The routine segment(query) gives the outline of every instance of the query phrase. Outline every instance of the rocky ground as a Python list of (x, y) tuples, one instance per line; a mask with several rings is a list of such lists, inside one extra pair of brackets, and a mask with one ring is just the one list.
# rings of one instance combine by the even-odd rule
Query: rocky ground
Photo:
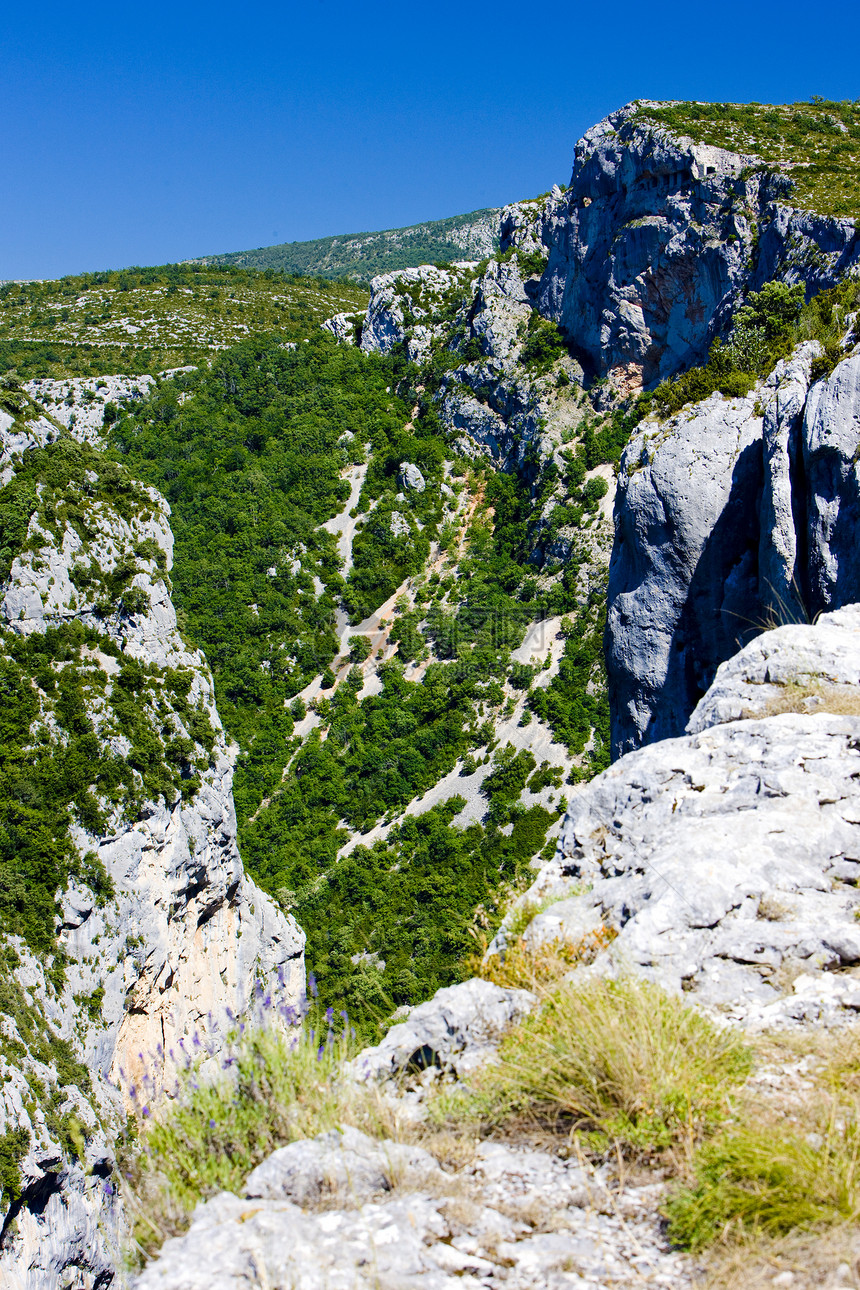
[[(689, 724), (693, 733), (628, 754), (577, 794), (555, 853), (491, 947), (500, 953), (527, 911), (525, 944), (573, 943), (600, 926), (612, 933), (610, 946), (580, 975), (640, 974), (689, 999), (721, 1024), (786, 1035), (820, 1033), (851, 1024), (860, 1005), (860, 937), (856, 885), (860, 864), (860, 691), (860, 608), (854, 606), (824, 617), (817, 626), (788, 626), (765, 634), (725, 665)], [(253, 1286), (332, 1287), (481, 1286), (580, 1288), (694, 1285), (705, 1275), (693, 1259), (669, 1248), (659, 1212), (665, 1186), (660, 1174), (627, 1175), (623, 1166), (590, 1164), (572, 1140), (451, 1139), (426, 1124), (426, 1091), (440, 1076), (464, 1082), (493, 1055), (500, 1036), (539, 1002), (533, 994), (477, 979), (439, 992), (353, 1061), (351, 1078), (376, 1089), (402, 1126), (401, 1141), (374, 1141), (350, 1129), (280, 1149), (248, 1177), (239, 1195), (220, 1195), (198, 1206), (188, 1233), (169, 1242), (136, 1282), (136, 1290)], [(860, 1284), (849, 1237), (843, 1233), (826, 1260), (758, 1259), (752, 1284), (827, 1286)], [(787, 1115), (809, 1084), (810, 1059), (783, 1047), (771, 1065), (758, 1068), (753, 1081)]]

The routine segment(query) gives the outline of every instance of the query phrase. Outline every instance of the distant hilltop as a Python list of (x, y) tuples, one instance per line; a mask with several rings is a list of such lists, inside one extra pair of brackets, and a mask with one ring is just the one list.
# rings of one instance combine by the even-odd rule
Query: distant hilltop
[(279, 270), (292, 274), (312, 275), (366, 282), (376, 275), (428, 263), (483, 259), (499, 249), (499, 208), (490, 208), (444, 219), (383, 231), (342, 234), (308, 241), (285, 243), (251, 250), (207, 256), (188, 262), (206, 265), (229, 264), (250, 268)]

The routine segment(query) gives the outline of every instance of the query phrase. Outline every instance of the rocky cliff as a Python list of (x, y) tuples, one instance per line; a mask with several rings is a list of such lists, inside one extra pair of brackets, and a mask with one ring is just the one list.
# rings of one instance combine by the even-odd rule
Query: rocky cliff
[[(116, 1265), (118, 1227), (113, 1144), (127, 1107), (155, 1097), (190, 1052), (203, 1043), (214, 1061), (231, 1017), (248, 1010), (257, 982), (280, 982), (287, 1002), (295, 1002), (303, 988), (302, 933), (242, 872), (231, 792), (232, 767), (205, 658), (182, 641), (170, 597), (171, 537), (167, 504), (92, 447), (93, 426), (83, 425), (80, 441), (19, 390), (6, 388), (0, 420), (3, 540), (1, 667), (11, 710), (21, 714), (20, 753), (7, 746), (10, 804), (3, 838), (5, 965), (0, 1141), (3, 1145), (4, 1223), (0, 1254), (0, 1281), (22, 1290), (59, 1284), (109, 1285)], [(27, 847), (41, 843), (54, 865), (38, 868)], [(27, 916), (42, 900), (48, 926)]]
[[(714, 337), (722, 333), (745, 294), (774, 279), (804, 283), (810, 293), (831, 286), (860, 262), (860, 240), (854, 221), (793, 209), (791, 176), (773, 170), (756, 157), (702, 144), (648, 120), (636, 102), (608, 115), (577, 142), (570, 183), (563, 193), (557, 186), (540, 200), (511, 204), (500, 212), (501, 253), (514, 248), (532, 257), (537, 280), (529, 284), (528, 300), (544, 317), (557, 323), (589, 377), (606, 378), (624, 394), (646, 387), (703, 357)], [(373, 282), (368, 321), (377, 316), (397, 274)], [(371, 326), (366, 346), (373, 349), (403, 338), (403, 329), (390, 329), (383, 338)], [(483, 314), (480, 283), (475, 293), (474, 317)], [(481, 324), (469, 333), (481, 340)]]
[(860, 522), (860, 478), (856, 461), (860, 439), (860, 348), (849, 346), (847, 355), (828, 376), (811, 383), (810, 371), (818, 348), (813, 342), (802, 346), (746, 398), (727, 399), (717, 394), (665, 421), (645, 420), (625, 450), (619, 475), (615, 537), (608, 591), (607, 661), (613, 697), (613, 748), (616, 753), (680, 733), (722, 661), (770, 622), (813, 620), (818, 614), (855, 601), (860, 593), (860, 573), (856, 536)]
[(816, 625), (781, 626), (764, 634), (720, 666), (713, 685), (691, 716), (690, 733), (624, 755), (579, 794), (564, 824), (556, 857), (543, 869), (527, 900), (550, 902), (529, 927), (530, 938), (578, 937), (601, 925), (617, 934), (605, 956), (605, 966), (641, 971), (696, 1000), (757, 1026), (851, 1016), (860, 1003), (854, 967), (860, 960), (860, 937), (855, 916), (860, 836), (857, 747), (860, 610), (856, 605), (822, 616)]
[[(596, 977), (648, 978), (718, 1020), (721, 1034), (770, 1032), (767, 1063), (746, 1089), (763, 1088), (780, 1111), (810, 1071), (807, 1049), (787, 1042), (788, 1063), (773, 1060), (780, 1033), (847, 1025), (860, 1009), (860, 937), (856, 883), (860, 872), (860, 606), (854, 605), (809, 624), (769, 630), (723, 666), (685, 734), (627, 754), (580, 791), (564, 823), (558, 848), (514, 910), (492, 949), (505, 953), (520, 941), (538, 956), (542, 946), (579, 945), (597, 930), (604, 948), (595, 961), (570, 973), (575, 988)], [(459, 1146), (454, 1160), (424, 1123), (426, 1150), (407, 1145), (442, 1069), (454, 1096), (480, 1081), (479, 1067), (493, 1061), (501, 1034), (540, 1002), (533, 993), (476, 979), (437, 993), (352, 1063), (353, 1079), (381, 1081), (380, 1095), (405, 1141), (374, 1140), (350, 1127), (282, 1147), (249, 1175), (235, 1195), (222, 1193), (197, 1207), (188, 1233), (169, 1242), (136, 1283), (140, 1290), (261, 1284), (260, 1267), (285, 1282), (300, 1277), (307, 1287), (392, 1285), (415, 1279), (440, 1289), (457, 1281), (522, 1290), (546, 1286), (688, 1286), (702, 1283), (698, 1261), (668, 1247), (660, 1220), (661, 1181), (640, 1171), (615, 1177), (606, 1160), (597, 1167), (569, 1148), (579, 1126), (565, 1121), (555, 1150), (545, 1124), (535, 1144), (489, 1138)], [(799, 1271), (796, 1244), (787, 1246), (795, 1271), (777, 1281), (785, 1251), (770, 1240), (763, 1261), (768, 1285), (851, 1285), (851, 1271), (837, 1270), (842, 1247), (826, 1247), (828, 1278)], [(562, 1062), (563, 1038), (545, 1060)], [(760, 1254), (743, 1246), (745, 1271)], [(673, 1032), (676, 1058), (685, 1041)], [(517, 1060), (530, 1061), (525, 1040)], [(780, 1162), (780, 1183), (792, 1168)]]

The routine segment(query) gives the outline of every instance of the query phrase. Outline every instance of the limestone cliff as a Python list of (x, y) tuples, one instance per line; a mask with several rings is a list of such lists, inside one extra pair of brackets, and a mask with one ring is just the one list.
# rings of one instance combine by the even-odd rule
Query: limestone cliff
[(613, 707), (613, 747), (616, 755), (640, 744), (679, 734), (721, 663), (768, 623), (806, 619), (855, 601), (860, 593), (860, 569), (856, 537), (860, 523), (860, 479), (856, 457), (860, 440), (860, 348), (855, 346), (827, 377), (809, 383), (816, 344), (804, 344), (747, 398), (725, 399), (719, 393), (663, 422), (645, 420), (630, 442), (622, 460), (616, 505), (616, 533), (609, 578), (607, 652)]
[[(69, 877), (56, 892), (56, 921), (39, 941), (12, 904), (2, 948), (8, 976), (1, 1052), (0, 1139), (4, 1144), (4, 1225), (0, 1253), (0, 1281), (20, 1289), (53, 1286), (74, 1268), (84, 1284), (109, 1285), (116, 1265), (117, 1209), (112, 1141), (127, 1106), (153, 1098), (197, 1044), (205, 1043), (214, 1061), (230, 1017), (248, 1009), (257, 982), (280, 982), (287, 1002), (295, 1002), (303, 987), (303, 933), (242, 872), (231, 791), (232, 766), (205, 658), (182, 641), (170, 596), (171, 536), (166, 502), (124, 472), (14, 389), (5, 391), (0, 465), (5, 543), (1, 594), (4, 683), (21, 676), (36, 704), (21, 755), (38, 769), (41, 757), (83, 750), (91, 765), (79, 769), (67, 827), (57, 818), (56, 846), (68, 835)], [(83, 425), (81, 439), (93, 440), (93, 426)], [(38, 948), (55, 937), (53, 952)]]
[(856, 885), (860, 867), (860, 797), (857, 786), (860, 721), (860, 607), (853, 605), (810, 624), (785, 626), (765, 633), (720, 667), (714, 684), (697, 709), (687, 733), (626, 754), (578, 794), (563, 826), (556, 856), (545, 864), (526, 898), (541, 909), (525, 933), (531, 944), (561, 937), (573, 941), (600, 927), (615, 938), (596, 964), (596, 971), (635, 970), (753, 1027), (851, 1019), (860, 1002), (855, 966), (860, 962)]

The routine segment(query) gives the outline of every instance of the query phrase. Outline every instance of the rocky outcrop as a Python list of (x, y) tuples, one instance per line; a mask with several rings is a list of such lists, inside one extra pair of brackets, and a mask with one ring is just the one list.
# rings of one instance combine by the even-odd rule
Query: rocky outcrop
[[(126, 758), (132, 747), (117, 725), (110, 698), (130, 660), (137, 666), (134, 700), (151, 753), (172, 766), (161, 740), (168, 727), (198, 783), (149, 797), (137, 770), (134, 795), (102, 804), (107, 824), (99, 833), (75, 819), (71, 836), (80, 855), (107, 878), (107, 898), (77, 878), (59, 895), (62, 912), (57, 937), (68, 964), (60, 982), (18, 936), (6, 943), (14, 966), (0, 1052), (0, 1133), (21, 1144), (18, 1195), (7, 1193), (0, 1256), (0, 1280), (18, 1290), (46, 1290), (74, 1268), (92, 1284), (109, 1285), (116, 1265), (117, 1213), (111, 1142), (127, 1108), (150, 1102), (198, 1049), (218, 1069), (218, 1050), (233, 1022), (252, 1005), (257, 982), (278, 983), (286, 1003), (296, 1003), (303, 989), (303, 933), (244, 874), (236, 840), (231, 758), (216, 708), (211, 676), (202, 653), (187, 648), (178, 631), (168, 583), (172, 544), (166, 503), (156, 492), (137, 485), (90, 447), (82, 448), (50, 418), (28, 404), (26, 414), (2, 424), (1, 476), (7, 483), (29, 470), (38, 501), (0, 592), (0, 608), (7, 641), (75, 624), (88, 631), (76, 657), (95, 682), (86, 688), (82, 715), (96, 734), (95, 750)], [(42, 726), (32, 728), (33, 742), (63, 738), (48, 694), (40, 697)], [(69, 1116), (79, 1127), (81, 1150), (69, 1147)], [(32, 1097), (33, 1080), (56, 1096)], [(34, 454), (42, 450), (44, 475), (33, 469)], [(183, 698), (170, 709), (171, 684)]]
[(506, 1029), (534, 1006), (535, 998), (529, 991), (501, 988), (479, 978), (439, 990), (432, 999), (410, 1010), (408, 1019), (393, 1026), (379, 1045), (366, 1049), (353, 1063), (354, 1073), (361, 1080), (395, 1077), (400, 1072), (434, 1068), (453, 1071), (462, 1075), (487, 1058)]
[(622, 458), (616, 503), (616, 530), (608, 590), (607, 663), (611, 682), (613, 754), (680, 733), (721, 663), (770, 622), (811, 618), (860, 598), (860, 558), (855, 537), (860, 527), (860, 477), (856, 458), (860, 444), (860, 349), (846, 356), (829, 376), (810, 385), (810, 369), (818, 347), (808, 342), (745, 399), (726, 399), (718, 394), (664, 422), (644, 421)]
[(693, 715), (690, 734), (626, 754), (577, 795), (563, 826), (556, 857), (544, 867), (526, 899), (544, 906), (525, 933), (531, 943), (559, 937), (575, 941), (599, 928), (614, 939), (591, 971), (635, 971), (750, 1026), (849, 1019), (860, 1009), (860, 935), (856, 886), (860, 875), (860, 606), (822, 617), (818, 625), (783, 627), (758, 638), (719, 670), (715, 684)]
[[(564, 193), (557, 187), (541, 199), (506, 206), (499, 215), (500, 248), (545, 258), (538, 276), (521, 295), (506, 279), (503, 264), (474, 291), (472, 334), (484, 341), (488, 329), (496, 329), (484, 351), (504, 358), (512, 342), (508, 318), (531, 305), (558, 324), (589, 377), (606, 377), (625, 397), (703, 358), (713, 338), (723, 332), (744, 295), (773, 279), (804, 283), (810, 293), (834, 284), (860, 261), (860, 238), (852, 220), (826, 217), (791, 208), (791, 180), (766, 168), (760, 159), (693, 142), (645, 120), (638, 104), (630, 104), (597, 123), (577, 144), (570, 183)], [(397, 273), (374, 279), (363, 344), (369, 349), (388, 346), (404, 325), (393, 296)], [(410, 346), (410, 357), (424, 358), (426, 336)]]
[(831, 219), (791, 210), (791, 181), (766, 170), (757, 160), (676, 137), (638, 118), (635, 103), (611, 114), (578, 142), (570, 184), (563, 197), (547, 200), (540, 239), (549, 256), (536, 302), (542, 314), (555, 319), (596, 375), (645, 387), (702, 357), (714, 336), (720, 333), (744, 293), (774, 278), (805, 283), (811, 291), (834, 284), (860, 257), (860, 241), (850, 220)]

